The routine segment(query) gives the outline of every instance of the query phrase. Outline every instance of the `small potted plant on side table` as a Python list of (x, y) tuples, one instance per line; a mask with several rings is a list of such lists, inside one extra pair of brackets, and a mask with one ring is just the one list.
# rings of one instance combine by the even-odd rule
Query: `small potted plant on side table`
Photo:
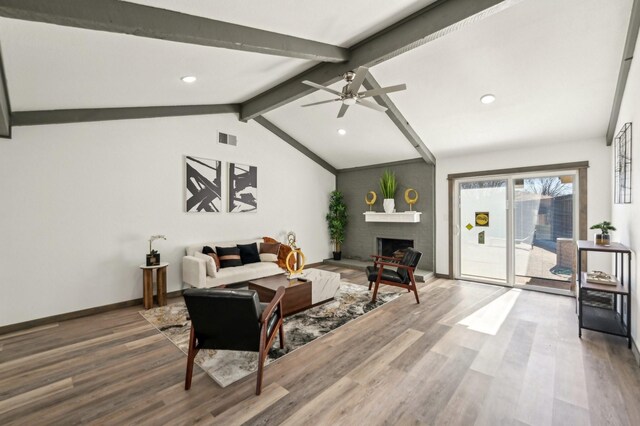
[(149, 240), (149, 254), (146, 255), (146, 266), (156, 266), (160, 264), (160, 253), (156, 250), (152, 249), (152, 244), (154, 240), (161, 239), (166, 240), (166, 236), (162, 235), (152, 235)]
[(607, 221), (603, 221), (603, 222), (592, 225), (589, 229), (599, 229), (601, 233), (595, 234), (595, 245), (609, 246), (611, 241), (609, 231), (615, 231), (616, 229), (611, 223)]

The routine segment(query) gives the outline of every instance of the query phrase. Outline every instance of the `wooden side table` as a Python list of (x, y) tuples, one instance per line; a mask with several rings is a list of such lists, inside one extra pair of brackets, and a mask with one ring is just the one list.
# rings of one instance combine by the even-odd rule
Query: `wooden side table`
[(153, 271), (156, 270), (157, 296), (158, 305), (162, 306), (166, 305), (166, 270), (169, 263), (160, 263), (159, 265), (153, 266), (140, 265), (140, 267), (143, 271), (143, 300), (145, 309), (149, 309), (153, 307)]

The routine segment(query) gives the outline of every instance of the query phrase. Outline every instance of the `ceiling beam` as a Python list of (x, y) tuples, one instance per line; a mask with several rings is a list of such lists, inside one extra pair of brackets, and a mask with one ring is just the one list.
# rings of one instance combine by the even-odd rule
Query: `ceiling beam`
[(625, 44), (619, 74), (612, 108), (608, 127), (606, 135), (606, 142), (608, 147), (612, 144), (625, 90), (627, 81), (633, 58), (635, 48), (638, 37), (640, 26), (640, 0), (634, 0)]
[(70, 123), (152, 118), (180, 116), (202, 115), (232, 113), (239, 113), (239, 104), (218, 104), (216, 105), (195, 105), (173, 106), (135, 107), (78, 109), (27, 111), (12, 112), (12, 126), (25, 126)]
[(261, 116), (253, 118), (255, 121), (271, 132), (316, 163), (334, 175), (338, 174), (336, 168), (320, 157), (287, 133), (265, 118)]
[[(400, 131), (428, 164), (436, 165), (436, 159), (428, 148), (387, 94), (374, 96), (375, 101), (380, 105), (387, 108), (386, 113)], [(380, 85), (369, 71), (363, 83), (364, 87), (368, 90), (379, 89)]]
[(0, 137), (5, 138), (11, 138), (11, 110), (6, 76), (4, 70), (2, 57), (2, 53), (0, 50)]
[(138, 4), (115, 0), (0, 0), (0, 16), (16, 19), (47, 23), (65, 26), (132, 35), (177, 42), (275, 55), (316, 61), (341, 62), (348, 59), (348, 50), (342, 47), (268, 31)]
[(523, 0), (439, 0), (380, 32), (350, 48), (350, 58), (347, 62), (319, 64), (241, 104), (241, 121), (249, 120), (313, 92), (315, 89), (301, 83), (304, 79), (323, 85), (332, 84), (340, 80), (345, 72), (356, 69), (360, 66), (370, 67), (392, 58), (410, 50), (423, 45), (442, 36), (500, 11)]

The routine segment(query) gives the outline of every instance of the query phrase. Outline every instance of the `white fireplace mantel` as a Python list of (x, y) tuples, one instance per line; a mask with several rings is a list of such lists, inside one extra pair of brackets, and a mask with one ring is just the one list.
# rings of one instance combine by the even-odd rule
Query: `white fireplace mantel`
[(420, 222), (420, 216), (422, 212), (413, 211), (409, 211), (392, 213), (376, 212), (369, 211), (363, 213), (365, 217), (365, 222), (388, 222), (411, 223), (416, 223)]

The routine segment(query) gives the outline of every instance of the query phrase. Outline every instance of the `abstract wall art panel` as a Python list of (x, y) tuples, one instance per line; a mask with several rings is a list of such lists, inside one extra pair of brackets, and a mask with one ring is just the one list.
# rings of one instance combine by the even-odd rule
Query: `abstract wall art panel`
[(187, 212), (220, 212), (222, 208), (222, 163), (217, 160), (185, 156), (186, 179), (185, 198)]
[(228, 206), (229, 212), (257, 212), (257, 167), (234, 163), (229, 163), (229, 193)]

